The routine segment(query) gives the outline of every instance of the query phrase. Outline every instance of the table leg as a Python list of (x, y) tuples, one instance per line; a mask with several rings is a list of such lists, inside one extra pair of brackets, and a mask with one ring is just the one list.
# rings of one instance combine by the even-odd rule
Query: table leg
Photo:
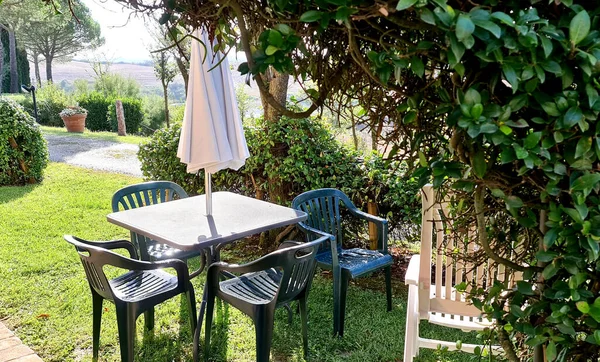
[[(203, 319), (206, 308), (207, 291), (206, 284), (203, 290), (203, 295), (199, 310), (198, 311), (198, 322), (194, 333), (193, 346), (193, 362), (199, 362), (199, 340), (202, 327)], [(221, 250), (214, 247), (212, 247), (205, 249), (207, 268), (213, 263), (219, 261), (220, 257), (219, 252)]]

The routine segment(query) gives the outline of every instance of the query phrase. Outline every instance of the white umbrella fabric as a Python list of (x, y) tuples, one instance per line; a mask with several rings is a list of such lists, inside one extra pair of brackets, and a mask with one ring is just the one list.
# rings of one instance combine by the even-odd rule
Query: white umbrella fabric
[(187, 172), (194, 173), (203, 168), (205, 173), (206, 215), (212, 215), (211, 174), (223, 169), (228, 168), (236, 170), (243, 166), (249, 154), (240, 117), (232, 79), (227, 59), (223, 59), (220, 65), (211, 70), (224, 56), (221, 52), (213, 53), (213, 44), (206, 33), (198, 29), (193, 33), (197, 38), (202, 40), (204, 46), (196, 40), (192, 40), (192, 45), (188, 89), (184, 115), (177, 155), (183, 163), (187, 163)]

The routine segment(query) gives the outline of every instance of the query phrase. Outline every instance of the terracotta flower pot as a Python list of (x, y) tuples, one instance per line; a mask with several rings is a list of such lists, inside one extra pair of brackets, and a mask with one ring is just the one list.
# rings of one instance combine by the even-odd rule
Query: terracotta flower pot
[(61, 117), (68, 132), (74, 132), (83, 133), (85, 129), (85, 122), (87, 115), (85, 114), (77, 114), (70, 116), (61, 116)]

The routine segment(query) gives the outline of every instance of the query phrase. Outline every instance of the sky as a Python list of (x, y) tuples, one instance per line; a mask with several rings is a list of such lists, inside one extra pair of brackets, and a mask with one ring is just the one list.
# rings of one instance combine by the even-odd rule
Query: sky
[(142, 62), (150, 59), (150, 54), (148, 49), (153, 42), (152, 38), (142, 19), (133, 15), (130, 17), (131, 11), (122, 7), (121, 5), (112, 0), (81, 0), (90, 10), (93, 19), (100, 23), (102, 36), (105, 38), (105, 45), (93, 52), (80, 53), (75, 59), (88, 59), (107, 60), (113, 62)]

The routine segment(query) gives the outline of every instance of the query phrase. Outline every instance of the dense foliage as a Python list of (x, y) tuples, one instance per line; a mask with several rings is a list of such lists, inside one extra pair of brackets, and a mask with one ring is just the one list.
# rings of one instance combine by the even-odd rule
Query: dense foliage
[(241, 44), (249, 61), (240, 67), (241, 73), (261, 74), (271, 67), (311, 81), (314, 87), (306, 91), (316, 105), (360, 106), (369, 114), (368, 123), (376, 135), (385, 118), (395, 125), (386, 140), (394, 145), (391, 154), (411, 161), (421, 184), (431, 182), (444, 193), (451, 190), (456, 212), (448, 227), (456, 226), (456, 232), (469, 229), (459, 225), (475, 225), (478, 255), (461, 255), (466, 258), (490, 258), (524, 274), (514, 291), (501, 281), (486, 286), (474, 302), (498, 322), (497, 335), (510, 361), (528, 360), (534, 353), (541, 359), (540, 346), (544, 346), (546, 360), (595, 361), (600, 357), (600, 298), (600, 196), (600, 141), (598, 77), (600, 53), (600, 5), (594, 1), (521, 1), (399, 0), (391, 3), (355, 0), (267, 0), (265, 4), (247, 0), (186, 2), (169, 0), (147, 7), (135, 0), (122, 0), (143, 11), (159, 9), (166, 25), (203, 26), (214, 31), (223, 46)]
[(48, 162), (48, 152), (46, 143), (39, 128), (32, 117), (27, 114), (21, 106), (10, 100), (0, 97), (0, 186), (11, 185), (18, 185), (41, 181), (44, 170)]
[[(49, 83), (36, 90), (36, 98), (38, 110), (38, 122), (43, 125), (58, 127), (63, 127), (63, 122), (59, 115), (60, 112), (68, 106), (71, 105), (68, 97), (65, 93), (59, 86), (52, 83)], [(23, 105), (30, 115), (34, 115), (34, 107), (32, 97), (26, 97)]]
[[(88, 115), (86, 119), (86, 127), (91, 131), (117, 131), (117, 126), (115, 102), (117, 98), (111, 96), (107, 96), (99, 92), (91, 92), (81, 95), (77, 100), (79, 105), (88, 110)], [(141, 100), (134, 98), (120, 98), (123, 104), (126, 127), (128, 133), (135, 134), (139, 133), (144, 116)]]
[[(9, 45), (8, 34), (6, 30), (0, 28), (0, 40), (2, 43), (2, 47), (3, 54), (0, 54), (0, 58), (4, 63), (3, 67), (1, 67), (4, 74), (0, 74), (0, 78), (1, 82), (0, 87), (0, 93), (6, 92), (10, 91), (10, 80)], [(24, 84), (28, 85), (30, 82), (30, 69), (26, 51), (18, 47), (16, 51), (17, 68), (18, 84)]]
[[(141, 100), (133, 98), (121, 98), (123, 106), (126, 128), (127, 132), (133, 134), (139, 134), (141, 125), (144, 119), (144, 114)], [(107, 120), (110, 125), (110, 131), (117, 132), (118, 128), (118, 124), (116, 114), (116, 108), (115, 103), (116, 99), (112, 99), (112, 104), (108, 106), (106, 116)]]
[[(367, 209), (367, 201), (378, 201), (380, 212), (389, 217), (391, 229), (398, 228), (403, 238), (415, 238), (414, 231), (406, 229), (406, 225), (419, 222), (420, 204), (417, 198), (418, 190), (416, 181), (403, 178), (406, 169), (397, 164), (388, 164), (379, 156), (373, 155), (363, 161), (359, 154), (340, 145), (332, 136), (328, 128), (316, 120), (282, 118), (279, 123), (266, 122), (262, 119), (255, 120), (255, 127), (246, 127), (246, 137), (251, 156), (239, 171), (224, 170), (213, 175), (213, 190), (229, 190), (285, 204), (289, 204), (294, 197), (307, 190), (328, 187), (338, 188), (349, 194), (360, 209)], [(192, 194), (204, 192), (203, 173), (189, 174), (176, 155), (179, 139), (181, 124), (177, 121), (170, 128), (157, 131), (149, 142), (141, 146), (139, 153), (144, 175), (149, 178), (171, 180), (181, 185)], [(285, 199), (272, 200), (272, 193), (285, 195)]]

